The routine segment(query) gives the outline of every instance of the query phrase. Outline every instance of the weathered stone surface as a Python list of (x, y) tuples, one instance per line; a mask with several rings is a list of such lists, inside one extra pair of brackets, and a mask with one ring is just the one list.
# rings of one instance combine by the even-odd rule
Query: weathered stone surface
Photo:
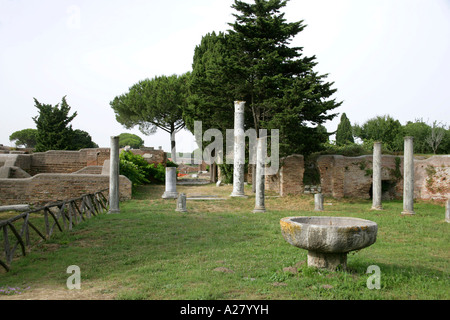
[[(78, 197), (84, 194), (97, 192), (97, 191), (109, 188), (109, 176), (105, 175), (79, 174), (49, 174), (39, 174), (29, 178), (15, 179), (0, 179), (0, 205), (7, 205), (28, 203), (32, 204), (63, 200)], [(127, 200), (131, 199), (132, 187), (131, 181), (126, 177), (121, 175), (119, 178), (120, 188), (120, 200)]]
[(345, 270), (347, 266), (347, 253), (325, 253), (313, 251), (308, 251), (307, 259), (308, 263), (308, 266), (325, 269), (332, 270), (336, 270), (337, 268), (341, 268)]
[(245, 197), (244, 187), (245, 171), (244, 173), (245, 159), (245, 143), (244, 120), (244, 113), (245, 101), (235, 101), (234, 126), (234, 133), (233, 174), (233, 190), (230, 197)]
[(257, 149), (256, 168), (255, 176), (256, 174), (255, 181), (256, 186), (255, 191), (255, 205), (253, 213), (266, 212), (265, 204), (264, 173), (265, 162), (264, 155), (266, 151), (266, 145), (265, 138), (258, 138)]
[(299, 155), (295, 154), (287, 157), (280, 162), (282, 166), (280, 170), (280, 196), (290, 195), (303, 194), (304, 188), (303, 182), (304, 166), (304, 159), (303, 155)]
[(382, 165), (381, 149), (382, 145), (381, 142), (375, 142), (373, 152), (373, 179), (372, 188), (372, 210), (382, 210), (382, 171), (381, 173)]
[(361, 249), (371, 245), (375, 242), (378, 228), (376, 223), (368, 220), (344, 217), (288, 217), (280, 220), (282, 234), (286, 241), (292, 245), (303, 249), (308, 250), (308, 265), (315, 266), (321, 268), (334, 269), (340, 265), (345, 269), (346, 265), (346, 255), (348, 252)]
[(176, 187), (176, 178), (177, 180), (176, 173), (176, 167), (166, 167), (165, 186), (165, 191), (163, 195), (162, 194), (162, 198), (167, 199), (177, 199), (178, 197), (178, 193)]
[(304, 170), (304, 159), (303, 155), (294, 154), (280, 160), (280, 164), (282, 166), (277, 174), (269, 175), (265, 174), (265, 190), (280, 192), (280, 196), (293, 195), (303, 194), (304, 190), (303, 180)]
[(414, 209), (414, 165), (413, 142), (413, 137), (404, 137), (404, 175), (403, 204), (403, 208), (402, 215), (411, 215), (415, 214)]
[(110, 160), (109, 189), (109, 209), (108, 213), (120, 213), (119, 202), (119, 143), (119, 136), (113, 136), (110, 138), (111, 144)]
[(186, 195), (183, 193), (179, 193), (177, 200), (177, 204), (176, 209), (175, 211), (180, 212), (187, 212), (186, 205)]
[(322, 211), (324, 210), (323, 205), (323, 195), (321, 193), (318, 193), (314, 194), (315, 209), (313, 210), (318, 211)]

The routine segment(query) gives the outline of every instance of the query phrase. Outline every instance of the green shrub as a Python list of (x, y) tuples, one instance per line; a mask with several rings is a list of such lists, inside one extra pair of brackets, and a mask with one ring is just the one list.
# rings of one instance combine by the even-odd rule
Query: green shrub
[[(122, 151), (119, 157), (120, 159), (120, 174), (127, 176), (132, 182), (134, 186), (148, 184), (152, 182), (157, 183), (165, 183), (165, 166), (160, 163), (156, 165), (148, 163), (143, 156), (134, 154), (130, 151)], [(166, 166), (169, 167), (178, 167), (178, 165), (171, 161), (167, 161)]]
[(119, 166), (119, 170), (120, 174), (125, 176), (131, 181), (133, 186), (143, 185), (144, 184), (149, 183), (149, 181), (146, 177), (144, 172), (139, 166), (132, 162), (124, 159), (120, 159)]
[(150, 165), (141, 155), (136, 155), (129, 151), (122, 151), (119, 156), (120, 161), (119, 164), (119, 172), (123, 175), (130, 179), (130, 180), (134, 186), (146, 184), (150, 183), (150, 177), (152, 172)]
[(155, 164), (150, 164), (150, 172), (151, 170), (150, 176), (153, 181), (163, 183), (165, 180), (165, 169), (164, 165), (160, 163), (156, 167)]

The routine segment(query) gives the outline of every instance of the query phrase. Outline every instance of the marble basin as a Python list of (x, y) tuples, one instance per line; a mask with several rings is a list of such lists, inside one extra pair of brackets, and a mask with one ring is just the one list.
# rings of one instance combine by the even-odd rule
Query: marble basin
[(347, 256), (348, 252), (362, 249), (371, 245), (376, 241), (378, 227), (375, 222), (358, 218), (346, 217), (303, 216), (296, 217), (287, 217), (280, 220), (282, 235), (287, 242), (296, 247), (303, 249), (308, 250), (308, 265), (324, 269), (334, 270), (340, 266), (345, 270), (347, 262)]

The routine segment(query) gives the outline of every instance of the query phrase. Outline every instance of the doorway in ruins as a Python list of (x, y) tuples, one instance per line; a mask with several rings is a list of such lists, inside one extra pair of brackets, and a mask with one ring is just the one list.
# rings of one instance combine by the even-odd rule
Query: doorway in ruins
[[(392, 180), (382, 180), (382, 199), (383, 201), (387, 200), (391, 200), (395, 198), (395, 190), (396, 182)], [(374, 198), (373, 197), (373, 186), (371, 183), (369, 193), (370, 199)]]

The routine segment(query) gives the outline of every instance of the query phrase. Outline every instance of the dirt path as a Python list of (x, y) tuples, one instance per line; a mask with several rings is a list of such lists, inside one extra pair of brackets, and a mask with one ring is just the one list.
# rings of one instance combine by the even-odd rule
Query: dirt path
[(33, 289), (33, 288), (22, 290), (22, 294), (6, 295), (0, 295), (0, 300), (114, 300), (114, 294), (110, 293), (107, 293), (107, 290), (93, 286), (86, 285), (82, 286), (79, 290), (75, 289), (71, 290), (63, 288), (57, 288), (47, 287), (37, 288)]

